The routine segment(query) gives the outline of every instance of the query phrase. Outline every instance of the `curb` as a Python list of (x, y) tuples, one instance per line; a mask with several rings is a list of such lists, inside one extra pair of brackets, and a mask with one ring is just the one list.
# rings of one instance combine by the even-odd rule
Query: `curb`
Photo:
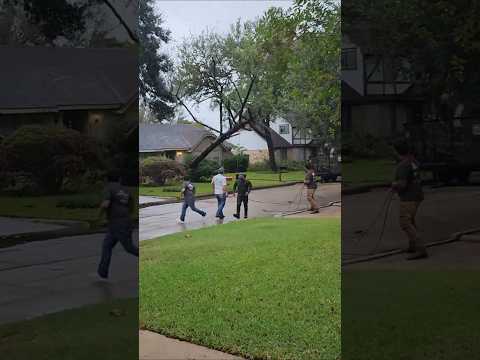
[[(183, 202), (183, 199), (174, 199), (170, 200), (154, 202), (139, 204), (139, 209), (145, 208), (153, 206), (164, 205), (168, 204), (181, 203)], [(269, 185), (265, 186), (257, 187), (251, 191), (268, 189), (275, 188), (290, 186), (296, 185), (299, 184), (303, 184), (303, 181), (298, 181), (294, 182), (289, 182), (284, 184), (274, 185)], [(196, 200), (212, 199), (215, 198), (215, 195), (211, 194), (207, 195), (201, 195), (196, 197)], [(229, 192), (230, 195), (234, 192)]]
[[(342, 261), (341, 265), (348, 265), (366, 262), (399, 254), (404, 253), (404, 250), (393, 250), (387, 252), (371, 255), (361, 257), (354, 259)], [(426, 246), (427, 248), (446, 244), (458, 241), (463, 241), (462, 237), (470, 235), (476, 233), (480, 232), (480, 228), (475, 228), (459, 232), (453, 233), (449, 238), (444, 240), (427, 243)]]

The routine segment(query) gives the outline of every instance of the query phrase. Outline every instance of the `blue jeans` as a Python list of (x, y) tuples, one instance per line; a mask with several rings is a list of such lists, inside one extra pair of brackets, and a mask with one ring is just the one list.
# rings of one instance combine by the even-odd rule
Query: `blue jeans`
[(189, 201), (184, 201), (182, 206), (182, 210), (180, 218), (181, 221), (184, 221), (185, 219), (187, 209), (190, 207), (192, 211), (196, 212), (201, 215), (204, 216), (207, 214), (203, 211), (197, 208), (196, 208), (194, 199)]
[(138, 257), (139, 255), (139, 249), (133, 244), (132, 237), (132, 230), (130, 224), (124, 224), (120, 225), (116, 224), (110, 226), (103, 242), (102, 249), (102, 253), (100, 263), (98, 267), (98, 273), (101, 277), (106, 278), (108, 277), (112, 253), (113, 249), (118, 242), (120, 242), (126, 251), (131, 254)]
[(216, 195), (216, 197), (218, 205), (218, 209), (216, 215), (216, 217), (220, 218), (224, 218), (223, 210), (225, 206), (226, 202), (226, 194), (221, 194), (223, 195)]

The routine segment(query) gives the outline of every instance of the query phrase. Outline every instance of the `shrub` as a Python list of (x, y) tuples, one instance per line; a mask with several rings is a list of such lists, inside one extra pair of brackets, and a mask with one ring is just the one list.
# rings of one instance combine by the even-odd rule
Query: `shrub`
[(63, 128), (36, 125), (22, 126), (11, 135), (4, 139), (1, 151), (5, 153), (6, 172), (14, 174), (12, 178), (14, 182), (10, 187), (19, 191), (25, 191), (29, 189), (35, 193), (57, 193), (61, 191), (65, 183), (70, 179), (75, 179), (89, 170), (102, 168), (102, 152), (98, 144), (91, 139), (74, 130)]
[(210, 160), (205, 159), (200, 162), (196, 169), (191, 169), (190, 165), (193, 159), (194, 158), (190, 155), (185, 156), (184, 160), (187, 167), (188, 168), (187, 175), (191, 181), (204, 182), (209, 182), (212, 176), (216, 174), (217, 171), (220, 166), (216, 161)]
[(265, 159), (265, 160), (251, 164), (249, 166), (249, 170), (252, 171), (269, 171), (271, 170), (270, 163), (268, 159)]
[(389, 145), (388, 140), (374, 136), (370, 134), (353, 134), (344, 134), (342, 138), (342, 159), (363, 158), (381, 158), (390, 157), (393, 155), (391, 147)]
[(231, 157), (225, 159), (223, 163), (224, 169), (228, 172), (245, 172), (248, 170), (249, 166), (249, 155), (240, 153), (235, 155)]
[(306, 163), (302, 161), (298, 161), (289, 160), (289, 161), (283, 162), (279, 165), (289, 171), (304, 170)]
[(140, 171), (142, 178), (146, 177), (151, 179), (155, 185), (161, 186), (166, 184), (165, 183), (170, 180), (174, 180), (182, 178), (186, 174), (185, 167), (181, 164), (173, 160), (160, 156), (154, 156), (150, 157), (147, 157), (141, 160), (140, 165)]
[(75, 197), (70, 199), (65, 199), (57, 201), (56, 208), (78, 209), (93, 209), (98, 207), (101, 201), (101, 197), (99, 196), (92, 195), (90, 196)]

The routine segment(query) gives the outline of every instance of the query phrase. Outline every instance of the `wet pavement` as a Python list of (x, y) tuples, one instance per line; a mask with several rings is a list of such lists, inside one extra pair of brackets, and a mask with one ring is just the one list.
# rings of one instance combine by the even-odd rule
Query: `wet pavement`
[[(178, 224), (182, 204), (178, 203), (153, 206), (140, 209), (140, 240), (146, 240), (178, 232), (210, 226), (237, 220), (232, 216), (236, 210), (236, 198), (230, 195), (224, 208), (225, 219), (221, 221), (215, 218), (217, 206), (216, 198), (197, 200), (196, 207), (207, 212), (207, 216), (204, 218), (188, 209), (185, 224)], [(267, 189), (253, 190), (249, 198), (249, 218), (280, 216), (284, 214), (309, 208), (306, 198), (306, 191), (301, 183), (296, 185)], [(340, 191), (341, 187), (339, 183), (331, 183), (329, 184), (320, 184), (316, 194), (317, 201), (321, 205), (341, 199)], [(321, 212), (331, 211), (322, 208)], [(243, 218), (243, 208), (240, 214)]]
[[(385, 209), (389, 206), (387, 200), (388, 193), (384, 188), (366, 193), (342, 197), (342, 260), (350, 260), (368, 255), (406, 248), (408, 244), (406, 236), (401, 230), (399, 225), (398, 200), (395, 195), (392, 199), (387, 217)], [(426, 243), (445, 240), (449, 238), (455, 233), (471, 229), (480, 228), (480, 223), (478, 215), (480, 211), (480, 187), (476, 186), (461, 187), (425, 188), (425, 200), (420, 207), (417, 216), (417, 224), (420, 235)], [(438, 259), (455, 252), (455, 245), (443, 245), (431, 249), (431, 253)], [(402, 254), (376, 261), (376, 263), (382, 263), (399, 261), (403, 262), (406, 255)], [(470, 247), (472, 252), (478, 255), (479, 246), (475, 244), (463, 244), (459, 246), (464, 250)], [(442, 257), (439, 253), (445, 253)], [(382, 212), (383, 203), (385, 206)]]
[[(19, 321), (59, 311), (107, 301), (118, 298), (138, 297), (138, 258), (125, 253), (120, 244), (115, 248), (112, 258), (110, 280), (101, 282), (96, 275), (96, 271), (100, 255), (104, 234), (93, 234), (95, 235), (77, 236), (29, 243), (6, 248), (0, 250), (0, 323)], [(138, 240), (138, 232), (133, 236)]]

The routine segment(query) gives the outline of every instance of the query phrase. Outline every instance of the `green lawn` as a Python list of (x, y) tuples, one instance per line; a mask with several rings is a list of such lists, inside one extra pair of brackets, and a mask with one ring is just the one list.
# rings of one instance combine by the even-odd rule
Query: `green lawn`
[(212, 348), (257, 359), (296, 359), (300, 360), (339, 359), (340, 352), (340, 219), (257, 219), (180, 233), (141, 243), (140, 272), (140, 322), (145, 328)]
[(395, 163), (393, 160), (385, 159), (359, 159), (346, 163), (342, 164), (342, 181), (344, 186), (358, 186), (379, 183), (388, 183), (392, 181), (395, 167)]
[(67, 360), (82, 360), (133, 359), (138, 358), (138, 299), (129, 299), (62, 312), (27, 321), (0, 326), (0, 350), (1, 358), (7, 360), (23, 360), (27, 359), (44, 360), (62, 359)]
[[(305, 176), (303, 171), (292, 171), (285, 173), (281, 173), (282, 179), (280, 183), (278, 173), (269, 172), (265, 171), (266, 172), (247, 172), (247, 178), (251, 181), (254, 188), (290, 183), (299, 181), (303, 181)], [(164, 197), (170, 197), (179, 198), (180, 194), (179, 189), (181, 185), (181, 181), (176, 183), (158, 187), (142, 186), (140, 188), (140, 195), (146, 195)], [(212, 194), (212, 185), (209, 183), (195, 183), (197, 192), (197, 195), (208, 195)], [(234, 180), (228, 183), (229, 190), (232, 191)], [(235, 179), (235, 173), (229, 173), (225, 175)]]
[[(102, 199), (102, 191), (77, 194), (42, 196), (10, 196), (0, 195), (0, 216), (9, 216), (29, 218), (36, 218), (62, 220), (73, 220), (90, 222), (96, 220), (98, 216), (98, 207)], [(137, 189), (132, 189), (132, 194), (137, 198)], [(137, 199), (134, 203), (138, 203)]]
[(342, 360), (369, 360), (398, 359), (421, 360), (451, 360), (478, 359), (480, 352), (480, 309), (478, 299), (480, 292), (479, 271), (343, 271), (342, 276)]

